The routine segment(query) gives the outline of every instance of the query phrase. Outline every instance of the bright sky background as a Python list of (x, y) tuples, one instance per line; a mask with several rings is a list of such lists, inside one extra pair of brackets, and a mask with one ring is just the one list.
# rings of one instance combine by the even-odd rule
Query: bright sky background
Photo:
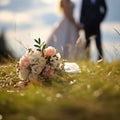
[[(26, 48), (31, 47), (33, 47), (34, 42), (33, 44), (35, 38), (41, 37), (42, 40), (46, 41), (47, 38), (54, 27), (55, 23), (60, 22), (58, 21), (62, 19), (62, 17), (58, 12), (58, 1), (60, 0), (0, 0), (0, 31), (4, 30), (6, 32), (7, 42), (9, 47), (14, 53), (17, 57), (22, 56), (25, 52), (25, 48), (18, 42), (20, 41), (23, 43)], [(120, 16), (118, 13), (120, 10), (120, 0), (105, 0), (107, 1), (108, 9), (108, 13), (105, 21), (102, 26), (103, 36), (105, 49), (106, 47), (111, 53), (113, 49), (109, 48), (108, 44), (118, 43), (118, 38), (120, 41), (120, 38), (115, 32), (113, 29), (114, 28), (118, 29), (120, 32)], [(76, 6), (74, 14), (76, 21), (78, 21), (81, 3), (81, 0), (73, 0)], [(95, 47), (93, 44), (93, 48), (95, 49)]]

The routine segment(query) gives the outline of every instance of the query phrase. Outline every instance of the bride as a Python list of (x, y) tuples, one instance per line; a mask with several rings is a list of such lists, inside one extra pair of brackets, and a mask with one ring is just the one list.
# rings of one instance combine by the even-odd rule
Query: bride
[(52, 32), (47, 40), (47, 46), (54, 46), (58, 51), (61, 55), (62, 57), (68, 59), (75, 58), (75, 56), (74, 56), (77, 51), (75, 47), (76, 42), (79, 36), (79, 31), (81, 28), (79, 24), (77, 24), (73, 16), (74, 4), (71, 0), (60, 0), (60, 5), (59, 3), (60, 9), (63, 13), (63, 17), (64, 16), (62, 20), (55, 26)]

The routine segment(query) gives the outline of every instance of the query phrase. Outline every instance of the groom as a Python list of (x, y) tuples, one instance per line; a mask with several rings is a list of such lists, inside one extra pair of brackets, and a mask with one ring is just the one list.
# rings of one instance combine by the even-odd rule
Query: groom
[(86, 43), (85, 48), (87, 50), (89, 50), (90, 44), (90, 40), (91, 36), (95, 36), (95, 39), (98, 52), (99, 52), (98, 59), (99, 60), (103, 58), (102, 44), (101, 41), (101, 34), (100, 25), (101, 23), (104, 19), (106, 15), (107, 9), (106, 5), (105, 0), (83, 0), (82, 3), (81, 10), (80, 23), (83, 27), (85, 32)]

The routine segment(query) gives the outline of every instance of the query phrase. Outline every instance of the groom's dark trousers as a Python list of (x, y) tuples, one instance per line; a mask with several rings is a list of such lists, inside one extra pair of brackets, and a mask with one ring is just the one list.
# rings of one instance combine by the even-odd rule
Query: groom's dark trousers
[(95, 39), (96, 43), (96, 47), (97, 47), (99, 53), (98, 58), (99, 59), (103, 58), (102, 44), (101, 41), (101, 34), (100, 25), (103, 20), (105, 17), (107, 10), (107, 9), (106, 5), (105, 0), (94, 0), (94, 2), (91, 1), (93, 0), (83, 0), (82, 2), (80, 18), (80, 24), (84, 26), (85, 35), (86, 39), (86, 46), (84, 47), (89, 48), (90, 44), (90, 37), (94, 35), (96, 36)]

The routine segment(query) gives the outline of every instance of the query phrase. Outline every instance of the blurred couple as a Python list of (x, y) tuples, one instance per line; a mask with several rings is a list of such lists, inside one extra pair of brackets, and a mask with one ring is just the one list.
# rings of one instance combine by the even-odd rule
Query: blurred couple
[[(80, 19), (78, 24), (74, 18), (74, 12), (75, 4), (70, 0), (60, 0), (59, 5), (64, 17), (62, 19), (54, 28), (47, 41), (47, 45), (50, 46), (54, 46), (62, 56), (63, 57), (67, 59), (79, 59), (80, 55), (84, 52), (84, 50), (88, 51), (90, 47), (90, 40), (91, 36), (95, 36), (96, 45), (98, 50), (98, 60), (103, 58), (102, 46), (101, 41), (101, 36), (100, 25), (103, 20), (105, 17), (107, 9), (106, 5), (105, 0), (83, 0), (81, 5), (80, 14)], [(84, 30), (85, 34), (85, 38), (86, 40), (85, 44), (81, 42), (79, 34), (81, 30)]]

